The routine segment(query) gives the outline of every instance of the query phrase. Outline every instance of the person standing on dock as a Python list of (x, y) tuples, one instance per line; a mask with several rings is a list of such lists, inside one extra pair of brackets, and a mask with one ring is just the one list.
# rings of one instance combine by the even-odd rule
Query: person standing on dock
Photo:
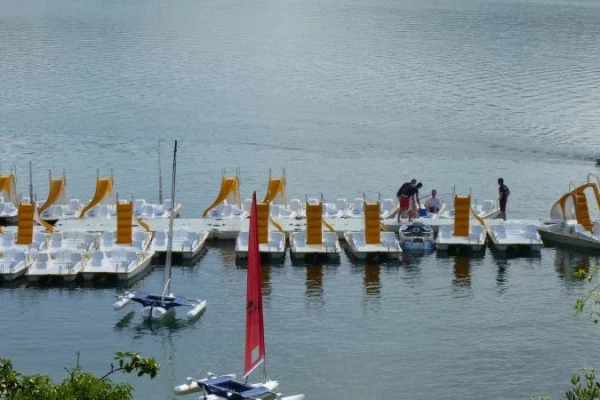
[(510, 194), (510, 191), (508, 187), (504, 183), (504, 182), (503, 178), (498, 178), (499, 192), (500, 215), (505, 222), (506, 220), (506, 210), (507, 200)]
[(397, 192), (397, 196), (399, 207), (397, 213), (397, 221), (400, 222), (401, 216), (408, 212), (410, 204), (409, 196), (408, 196), (403, 193), (410, 187), (416, 185), (417, 180), (413, 178), (410, 182), (406, 182), (401, 185)]
[(413, 219), (418, 217), (421, 206), (419, 198), (419, 189), (421, 189), (423, 185), (420, 181), (416, 185), (412, 184), (403, 192), (403, 195), (407, 196), (409, 200), (409, 222)]

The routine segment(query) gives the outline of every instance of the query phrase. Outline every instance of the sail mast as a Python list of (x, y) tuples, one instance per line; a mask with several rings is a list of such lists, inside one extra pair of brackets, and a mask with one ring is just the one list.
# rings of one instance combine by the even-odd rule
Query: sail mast
[[(174, 221), (174, 214), (172, 211), (169, 217), (168, 239), (167, 244), (167, 249), (165, 269), (165, 288), (163, 292), (163, 297), (170, 295), (171, 262), (172, 258), (173, 227)], [(171, 198), (174, 205), (175, 203), (175, 193), (176, 171), (176, 163), (177, 143), (176, 139), (175, 142), (173, 153), (172, 179), (171, 192)]]
[(158, 170), (159, 174), (158, 178), (159, 190), (159, 204), (163, 204), (163, 190), (162, 181), (161, 150), (161, 142), (159, 139), (158, 144)]

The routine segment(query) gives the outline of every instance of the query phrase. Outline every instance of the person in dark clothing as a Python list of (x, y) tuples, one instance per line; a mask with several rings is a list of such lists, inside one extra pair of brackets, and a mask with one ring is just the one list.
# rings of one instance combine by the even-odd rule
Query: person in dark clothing
[(400, 222), (401, 215), (408, 212), (410, 204), (409, 197), (403, 194), (409, 187), (416, 185), (417, 182), (416, 179), (412, 179), (410, 182), (406, 182), (401, 185), (397, 192), (397, 196), (399, 207), (397, 217), (397, 221)]
[(409, 201), (409, 221), (417, 217), (420, 208), (419, 193), (419, 189), (424, 185), (420, 182), (415, 185), (411, 185), (404, 190), (403, 195), (408, 197)]
[(510, 194), (510, 191), (508, 187), (504, 183), (503, 177), (498, 179), (499, 191), (499, 198), (500, 210), (500, 214), (503, 220), (506, 221), (506, 210), (507, 200)]

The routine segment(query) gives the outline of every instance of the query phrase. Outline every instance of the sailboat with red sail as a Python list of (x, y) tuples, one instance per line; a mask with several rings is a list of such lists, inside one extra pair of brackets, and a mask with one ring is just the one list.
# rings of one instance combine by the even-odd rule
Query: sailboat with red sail
[[(177, 396), (201, 391), (205, 400), (272, 400), (276, 399), (287, 400), (301, 400), (305, 398), (303, 394), (288, 396), (273, 391), (280, 385), (278, 381), (268, 379), (266, 372), (263, 313), (261, 269), (258, 238), (258, 231), (256, 193), (253, 194), (250, 216), (249, 239), (247, 266), (246, 325), (245, 352), (243, 381), (237, 380), (234, 374), (217, 376), (209, 373), (207, 378), (199, 380), (189, 379), (187, 383), (176, 387), (174, 391)], [(261, 365), (265, 376), (261, 382), (252, 384), (247, 384), (247, 377)]]

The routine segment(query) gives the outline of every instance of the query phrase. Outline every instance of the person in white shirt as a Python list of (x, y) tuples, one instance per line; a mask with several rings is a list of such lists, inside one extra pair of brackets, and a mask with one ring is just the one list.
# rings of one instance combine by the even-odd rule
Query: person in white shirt
[(442, 206), (442, 202), (440, 198), (438, 197), (437, 196), (437, 192), (434, 188), (431, 193), (431, 196), (425, 203), (426, 210), (432, 213), (436, 213), (439, 212)]

